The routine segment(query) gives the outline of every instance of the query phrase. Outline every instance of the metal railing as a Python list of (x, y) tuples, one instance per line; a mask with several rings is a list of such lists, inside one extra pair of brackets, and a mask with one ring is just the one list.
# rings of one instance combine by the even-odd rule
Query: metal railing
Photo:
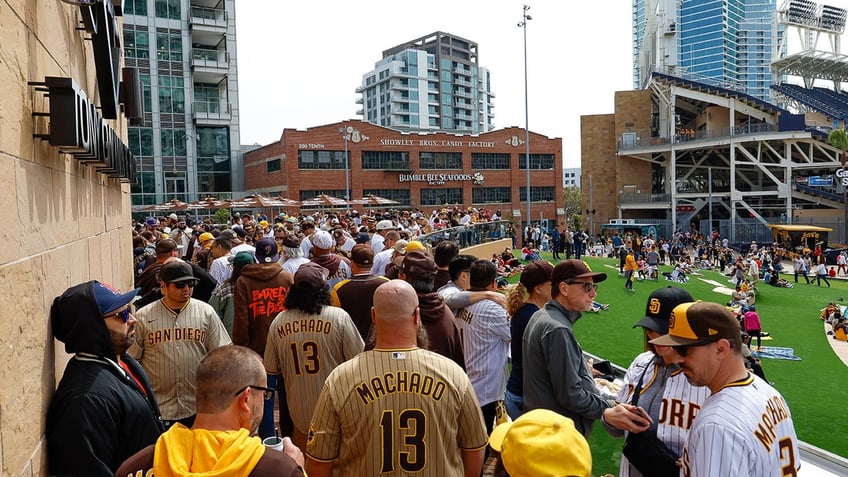
[(679, 133), (669, 137), (646, 137), (650, 134), (640, 135), (637, 131), (636, 136), (623, 136), (618, 141), (618, 149), (622, 151), (668, 145), (673, 143), (678, 144), (732, 137), (773, 132), (777, 132), (779, 130), (777, 125), (763, 123), (759, 124), (742, 125), (733, 127), (698, 130), (685, 133)]
[(498, 221), (473, 223), (465, 226), (453, 227), (426, 234), (413, 239), (429, 244), (434, 247), (439, 243), (446, 240), (454, 242), (462, 248), (511, 237), (507, 233), (509, 221), (503, 220)]
[(217, 26), (225, 26), (228, 20), (228, 16), (226, 10), (206, 7), (192, 6), (190, 10), (190, 16), (193, 24), (199, 24)]
[(193, 48), (191, 51), (191, 62), (192, 66), (229, 68), (229, 53), (224, 50), (197, 48)]

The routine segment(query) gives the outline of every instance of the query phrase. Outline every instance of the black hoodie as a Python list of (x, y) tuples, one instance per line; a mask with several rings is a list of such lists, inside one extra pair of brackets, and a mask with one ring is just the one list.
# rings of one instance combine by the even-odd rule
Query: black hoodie
[(449, 307), (445, 305), (442, 297), (436, 292), (418, 294), (421, 325), (426, 329), (429, 340), (429, 349), (451, 359), (465, 370), (464, 354), (461, 334), (453, 314)]
[(66, 353), (77, 353), (69, 362), (49, 407), (46, 420), (49, 471), (52, 476), (112, 476), (123, 461), (146, 446), (153, 444), (164, 429), (160, 418), (158, 406), (149, 381), (141, 366), (129, 355), (123, 354), (120, 359), (130, 370), (141, 386), (118, 364), (109, 331), (94, 296), (93, 280), (70, 288), (52, 303), (50, 318), (54, 336), (65, 344)]

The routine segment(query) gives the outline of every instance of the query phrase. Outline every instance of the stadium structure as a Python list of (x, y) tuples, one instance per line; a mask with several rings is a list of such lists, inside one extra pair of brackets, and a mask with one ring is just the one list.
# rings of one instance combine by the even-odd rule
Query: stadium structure
[[(840, 52), (840, 40), (846, 23), (846, 10), (803, 0), (790, 0), (778, 9), (773, 27), (772, 102), (767, 102), (747, 92), (745, 87), (686, 73), (685, 69), (655, 68), (643, 90), (616, 92), (615, 114), (581, 117), (583, 204), (593, 204), (595, 224), (626, 218), (664, 223), (667, 230), (696, 228), (704, 234), (715, 228), (735, 242), (770, 238), (769, 223), (823, 223), (833, 225), (832, 241), (847, 243), (844, 226), (845, 194), (840, 178), (843, 174), (842, 151), (828, 143), (828, 133), (835, 128), (844, 128), (848, 115), (848, 94), (842, 90), (842, 83), (848, 80), (848, 58)], [(800, 51), (786, 56), (790, 34), (802, 38)]]

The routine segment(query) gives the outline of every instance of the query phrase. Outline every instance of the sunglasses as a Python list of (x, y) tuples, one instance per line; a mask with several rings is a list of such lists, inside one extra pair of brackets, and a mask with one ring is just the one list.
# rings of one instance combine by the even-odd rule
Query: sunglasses
[(717, 342), (719, 340), (704, 340), (700, 341), (687, 345), (682, 345), (672, 346), (673, 350), (682, 357), (686, 357), (690, 348), (695, 347), (699, 347), (707, 345), (713, 343)]
[(242, 388), (235, 393), (235, 397), (239, 395), (249, 388), (251, 389), (263, 391), (263, 397), (265, 401), (273, 399), (275, 391), (274, 389), (261, 386), (249, 385)]
[(127, 323), (129, 319), (131, 313), (130, 308), (127, 308), (123, 310), (123, 311), (104, 316), (104, 318), (119, 317), (121, 318), (124, 323)]
[(194, 280), (188, 280), (190, 281), (172, 282), (170, 283), (179, 289), (183, 289), (187, 287), (188, 287), (192, 288), (196, 286), (197, 282)]
[(598, 289), (598, 285), (592, 282), (583, 282), (577, 281), (575, 282), (566, 282), (567, 285), (582, 285), (584, 290), (586, 293), (590, 293), (593, 291), (597, 291)]

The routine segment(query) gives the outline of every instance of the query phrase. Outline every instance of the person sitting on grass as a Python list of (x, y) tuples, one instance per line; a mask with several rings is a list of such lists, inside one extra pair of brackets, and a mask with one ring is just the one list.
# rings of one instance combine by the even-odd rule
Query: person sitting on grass
[(527, 246), (522, 249), (522, 260), (529, 261), (540, 260), (542, 259), (538, 249), (532, 248), (532, 242), (529, 242)]
[(826, 307), (821, 311), (820, 318), (823, 321), (827, 321), (833, 313), (840, 311), (839, 307), (831, 300)]

